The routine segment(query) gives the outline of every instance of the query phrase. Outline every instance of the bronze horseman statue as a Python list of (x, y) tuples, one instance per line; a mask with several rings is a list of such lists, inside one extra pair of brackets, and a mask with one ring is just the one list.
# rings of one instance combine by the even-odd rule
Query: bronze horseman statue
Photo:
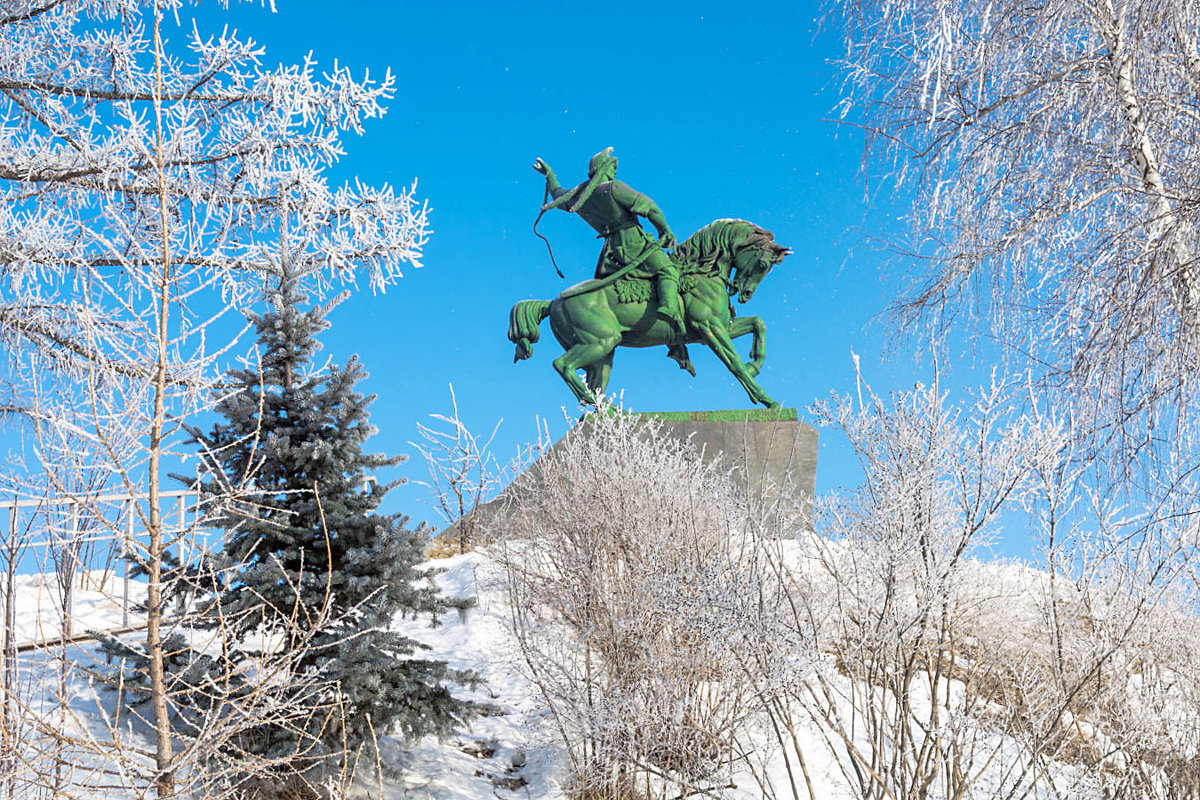
[[(590, 404), (606, 390), (616, 346), (643, 347), (665, 345), (680, 366), (695, 375), (686, 344), (707, 344), (747, 391), (752, 401), (774, 409), (779, 406), (755, 381), (765, 358), (765, 324), (758, 316), (735, 317), (731, 296), (741, 304), (750, 300), (762, 279), (792, 251), (776, 243), (771, 232), (744, 220), (719, 219), (702, 228), (678, 246), (661, 209), (649, 198), (616, 179), (617, 160), (609, 147), (590, 159), (588, 180), (568, 190), (561, 187), (552, 169), (539, 157), (533, 167), (545, 177), (549, 200), (541, 211), (559, 209), (580, 215), (604, 240), (594, 278), (566, 289), (552, 301), (528, 300), (517, 303), (511, 311), (508, 337), (516, 346), (515, 360), (529, 358), (540, 334), (540, 322), (549, 316), (552, 331), (566, 351), (553, 364), (580, 402)], [(749, 362), (742, 362), (731, 339), (753, 333)], [(656, 240), (643, 229), (638, 218), (646, 218), (658, 233)], [(586, 372), (586, 383), (576, 373), (580, 368)]]

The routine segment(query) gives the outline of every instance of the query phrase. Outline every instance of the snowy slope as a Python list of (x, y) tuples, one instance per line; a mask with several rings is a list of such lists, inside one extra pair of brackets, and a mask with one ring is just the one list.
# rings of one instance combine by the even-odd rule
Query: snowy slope
[[(437, 561), (428, 566), (444, 571), (435, 578), (446, 597), (476, 598), (476, 605), (463, 615), (452, 612), (433, 625), (427, 618), (398, 620), (397, 628), (431, 648), (424, 656), (446, 660), (453, 668), (477, 671), (486, 681), (475, 690), (459, 689), (458, 694), (496, 709), (476, 718), (467, 731), (443, 741), (430, 738), (414, 744), (386, 736), (381, 743), (381, 757), (387, 768), (382, 782), (384, 798), (427, 798), (431, 800), (486, 800), (519, 792), (523, 798), (548, 798), (562, 796), (553, 778), (559, 750), (539, 737), (542, 709), (515, 667), (503, 594), (489, 588), (493, 567), (483, 556), (473, 553)], [(116, 706), (114, 693), (96, 689), (83, 672), (73, 673), (62, 686), (54, 655), (65, 652), (70, 662), (89, 670), (105, 663), (96, 644), (86, 642), (21, 653), (19, 673), (22, 695), (37, 708), (53, 709), (64, 691), (69, 698), (67, 718), (59, 721), (69, 735), (99, 742), (111, 737), (103, 718), (112, 717)], [(63, 593), (55, 575), (26, 575), (16, 577), (16, 641), (23, 645), (55, 639), (62, 634)], [(117, 630), (123, 625), (124, 586), (121, 580), (98, 573), (77, 579), (73, 602), (73, 632)], [(85, 768), (98, 765), (85, 745), (65, 755), (74, 763), (61, 777), (66, 785), (84, 786), (92, 781)], [(126, 714), (122, 737), (130, 743), (152, 750), (150, 731)], [(379, 782), (373, 769), (360, 768), (355, 794), (377, 798)], [(129, 596), (133, 605), (145, 598), (145, 583), (131, 580)], [(84, 789), (85, 796), (122, 798), (133, 795)], [(128, 615), (129, 625), (138, 626), (142, 618), (135, 612)], [(33, 744), (38, 734), (31, 731), (26, 743)]]
[[(429, 657), (446, 660), (452, 668), (476, 670), (487, 682), (474, 692), (460, 690), (459, 695), (498, 707), (495, 714), (476, 718), (468, 730), (442, 743), (430, 738), (409, 747), (394, 739), (385, 740), (382, 749), (386, 763), (402, 769), (403, 779), (385, 783), (385, 798), (409, 797), (431, 800), (493, 800), (497, 797), (554, 798), (562, 796), (555, 778), (561, 753), (546, 731), (544, 710), (529, 682), (522, 677), (516, 665), (519, 657), (510, 633), (508, 607), (497, 580), (495, 565), (477, 551), (435, 561), (427, 565), (445, 571), (435, 579), (447, 598), (476, 598), (476, 605), (461, 617), (451, 614), (433, 627), (427, 619), (404, 619), (397, 625), (405, 634), (430, 646)], [(359, 786), (369, 788), (365, 779)]]
[[(387, 768), (381, 781), (370, 768), (360, 768), (354, 793), (361, 797), (432, 800), (556, 800), (564, 796), (565, 756), (541, 696), (521, 672), (521, 658), (510, 630), (510, 613), (497, 566), (481, 552), (432, 561), (428, 566), (441, 571), (434, 579), (446, 598), (473, 598), (476, 605), (461, 615), (452, 612), (434, 624), (427, 618), (397, 620), (397, 629), (430, 647), (427, 656), (482, 675), (484, 683), (474, 690), (460, 687), (455, 692), (494, 709), (475, 718), (466, 730), (441, 742), (431, 738), (412, 743), (385, 736), (381, 742), (381, 759)], [(790, 764), (768, 737), (750, 742), (759, 780), (769, 781), (771, 793), (783, 800), (796, 796), (806, 800), (810, 780), (815, 798), (854, 797), (844, 755), (839, 761), (829, 745), (840, 747), (836, 734), (809, 718), (796, 720), (796, 743), (805, 760), (802, 781), (793, 749)], [(1037, 598), (1045, 595), (1045, 574), (1018, 564), (968, 562), (968, 583), (987, 589), (974, 595), (981, 605), (968, 616), (979, 626), (1019, 631), (1035, 624), (1043, 611)], [(94, 690), (80, 672), (64, 687), (50, 657), (40, 651), (21, 654), (22, 678), (30, 700), (51, 709), (64, 690), (71, 702), (62, 728), (85, 743), (112, 737), (103, 720), (116, 708), (112, 693)], [(60, 634), (60, 593), (53, 577), (19, 576), (16, 596), (18, 641), (46, 640)], [(75, 593), (74, 630), (120, 628), (122, 583), (96, 574), (83, 581)], [(1003, 771), (1019, 761), (1020, 754), (1006, 734), (981, 731), (975, 745), (994, 754), (995, 762), (976, 777), (972, 797), (1005, 796)], [(722, 777), (720, 796), (734, 800), (761, 798), (765, 792), (748, 768), (741, 767)], [(1051, 779), (1066, 796), (1079, 796), (1087, 778), (1059, 765)], [(83, 643), (66, 647), (68, 658), (87, 668), (96, 666), (101, 658), (95, 645)], [(126, 714), (121, 726), (123, 740), (151, 748), (150, 732)], [(861, 691), (846, 674), (832, 670), (832, 687), (845, 698)], [(807, 552), (802, 542), (793, 542), (788, 558), (794, 568), (803, 570)], [(96, 765), (95, 757), (81, 744), (77, 766)], [(89, 792), (80, 796), (122, 798), (132, 794)], [(144, 585), (135, 583), (129, 592), (135, 601), (144, 596)], [(1025, 647), (1018, 636), (1010, 638), (1010, 655)], [(1041, 785), (1029, 797), (1045, 796), (1049, 785)], [(817, 659), (835, 659), (835, 654), (823, 653)], [(914, 697), (916, 707), (929, 700)]]
[[(15, 622), (14, 629), (17, 645), (48, 640), (62, 635), (63, 599), (64, 593), (56, 574), (45, 575), (16, 575), (14, 588)], [(72, 630), (76, 633), (92, 630), (107, 630), (117, 628), (123, 624), (124, 589), (123, 580), (108, 572), (94, 571), (76, 577), (72, 607)], [(132, 579), (129, 583), (130, 609), (145, 599), (145, 584)], [(129, 613), (129, 625), (137, 625), (141, 618), (135, 613)]]

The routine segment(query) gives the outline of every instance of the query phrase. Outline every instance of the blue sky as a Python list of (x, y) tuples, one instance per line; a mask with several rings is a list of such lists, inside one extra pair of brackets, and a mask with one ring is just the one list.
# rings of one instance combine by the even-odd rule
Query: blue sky
[[(564, 408), (577, 415), (573, 397), (550, 365), (560, 351), (547, 329), (531, 360), (512, 364), (513, 348), (505, 336), (509, 308), (519, 299), (552, 297), (569, 284), (591, 276), (600, 244), (581, 219), (554, 211), (540, 223), (568, 279), (559, 280), (532, 228), (542, 198), (543, 180), (529, 165), (540, 155), (568, 186), (584, 178), (589, 156), (608, 145), (616, 148), (620, 178), (657, 201), (680, 240), (715, 218), (738, 217), (757, 222), (795, 251), (766, 281), (742, 313), (757, 314), (768, 322), (768, 359), (759, 383), (783, 405), (803, 410), (815, 400), (855, 388), (850, 349), (861, 355), (864, 373), (878, 391), (907, 387), (925, 375), (883, 324), (871, 322), (901, 286), (894, 267), (872, 238), (895, 227), (897, 210), (884, 195), (868, 204), (859, 165), (862, 143), (854, 129), (831, 121), (838, 96), (836, 31), (821, 31), (817, 3), (653, 3), (617, 8), (582, 4), (424, 3), (347, 0), (335, 6), (314, 0), (277, 0), (277, 14), (254, 4), (202, 5), (198, 14), (201, 30), (228, 24), (266, 46), (265, 64), (299, 62), (310, 50), (321, 66), (338, 62), (380, 77), (389, 67), (399, 80), (387, 115), (346, 140), (347, 153), (332, 178), (406, 186), (417, 178), (419, 195), (432, 207), (432, 234), (421, 270), (413, 270), (383, 296), (361, 291), (332, 314), (325, 352), (339, 362), (358, 352), (371, 375), (363, 388), (379, 396), (372, 410), (376, 450), (412, 455), (417, 423), (449, 408), (448, 384), (454, 384), (463, 418), (479, 434), (503, 420), (493, 448), (503, 462), (535, 435), (538, 416), (561, 432)], [(712, 354), (694, 345), (695, 379), (680, 370), (658, 349), (618, 350), (610, 386), (634, 410), (706, 410), (750, 407), (747, 396)], [(824, 430), (818, 469), (818, 492), (856, 483), (857, 471), (846, 444)], [(417, 519), (435, 518), (419, 486), (398, 488), (389, 504)], [(418, 481), (425, 472), (418, 456), (400, 471)]]

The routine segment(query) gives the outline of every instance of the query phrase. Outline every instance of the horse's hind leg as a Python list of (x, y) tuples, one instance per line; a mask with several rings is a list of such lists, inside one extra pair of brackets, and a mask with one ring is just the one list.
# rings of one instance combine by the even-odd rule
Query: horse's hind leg
[(593, 343), (582, 343), (571, 346), (564, 354), (554, 361), (553, 365), (576, 396), (580, 403), (595, 404), (595, 393), (578, 377), (577, 370), (581, 368), (588, 369), (589, 380), (592, 375), (591, 369), (593, 365), (600, 366), (604, 375), (602, 383), (607, 384), (607, 373), (598, 362), (608, 360), (611, 369), (611, 355), (619, 340), (619, 338), (608, 339)]
[(586, 367), (586, 384), (595, 395), (603, 395), (606, 391), (611, 372), (615, 350), (614, 348), (604, 359)]

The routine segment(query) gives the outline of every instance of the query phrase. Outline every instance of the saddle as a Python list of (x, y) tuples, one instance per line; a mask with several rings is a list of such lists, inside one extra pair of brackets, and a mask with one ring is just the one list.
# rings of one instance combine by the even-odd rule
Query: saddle
[[(656, 302), (658, 298), (656, 284), (653, 279), (628, 276), (615, 281), (614, 287), (619, 303), (645, 303)], [(683, 296), (693, 287), (694, 279), (692, 275), (686, 273), (680, 276), (679, 291), (682, 302)]]

